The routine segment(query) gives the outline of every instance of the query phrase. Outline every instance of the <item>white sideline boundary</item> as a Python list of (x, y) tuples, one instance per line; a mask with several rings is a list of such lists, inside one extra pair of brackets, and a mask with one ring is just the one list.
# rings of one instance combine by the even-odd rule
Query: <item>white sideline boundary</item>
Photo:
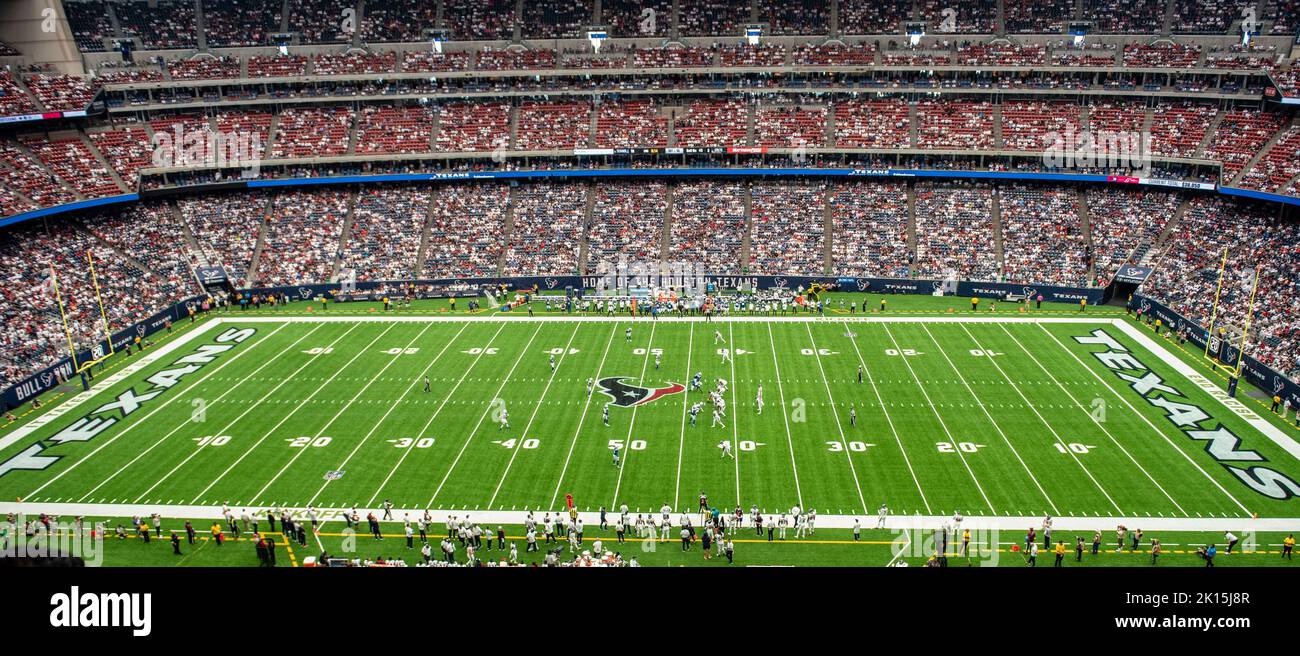
[[(146, 352), (130, 364), (0, 439), (0, 449), (6, 448), (105, 392), (104, 391), (221, 325), (232, 324), (349, 323), (509, 321), (538, 321), (620, 323), (628, 322), (707, 323), (703, 317), (664, 317), (654, 320), (647, 317), (604, 316), (510, 317), (492, 315), (467, 317), (410, 316), (237, 316), (215, 317), (174, 340)], [(1062, 324), (1111, 325), (1144, 348), (1299, 461), (1300, 445), (1264, 418), (1248, 408), (1147, 335), (1121, 318), (1094, 317), (944, 316), (779, 317), (747, 316), (713, 318), (712, 323), (743, 322), (778, 323), (881, 323)], [(1056, 530), (1113, 530), (1118, 524), (1139, 525), (1145, 530), (1182, 531), (1293, 531), (1300, 527), (1300, 518), (1174, 518), (1136, 517), (1054, 517)], [(0, 501), (0, 512), (33, 515), (43, 512), (63, 516), (105, 516), (118, 517), (159, 514), (169, 518), (222, 519), (221, 507), (188, 505), (60, 503)], [(444, 522), (449, 515), (471, 516), (487, 523), (522, 524), (526, 511), (429, 510), (435, 522)], [(1020, 530), (1041, 524), (1041, 517), (966, 516), (962, 526), (1004, 530)], [(937, 528), (952, 520), (948, 516), (889, 516), (885, 526), (890, 529)], [(828, 528), (851, 528), (854, 520), (873, 520), (875, 515), (818, 515), (818, 526)], [(337, 519), (349, 508), (318, 508), (316, 512), (320, 520)], [(599, 512), (578, 513), (588, 524), (599, 520)], [(306, 516), (307, 508), (286, 508), (295, 515)], [(382, 518), (383, 509), (358, 510), (364, 517), (369, 511)], [(395, 513), (423, 513), (423, 509), (394, 509)]]
[(1122, 332), (1157, 357), (1237, 416), (1241, 418), (1292, 456), (1300, 461), (1300, 444), (1285, 434), (1273, 424), (1253, 411), (1241, 401), (1231, 397), (1208, 378), (1198, 373), (1188, 364), (1170, 352), (1150, 337), (1122, 320), (1113, 320), (1113, 324)]
[(5, 449), (26, 437), (40, 428), (56, 420), (130, 376), (161, 359), (197, 338), (213, 327), (220, 325), (220, 321), (210, 321), (161, 346), (148, 350), (138, 358), (118, 371), (94, 383), (89, 390), (85, 390), (19, 427), (9, 434), (0, 439), (0, 449)]
[[(1134, 517), (1053, 517), (1053, 530), (1058, 531), (1113, 531), (1119, 524), (1140, 529), (1148, 533), (1156, 531), (1239, 532), (1295, 532), (1300, 525), (1300, 518), (1186, 518)], [(78, 516), (95, 517), (147, 517), (155, 513), (170, 519), (224, 520), (223, 507), (207, 505), (103, 504), (66, 503), (31, 504), (0, 502), (0, 512), (34, 514), (40, 512), (56, 515), (65, 519)], [(435, 534), (451, 515), (484, 525), (522, 525), (528, 511), (431, 510), (433, 526), (430, 532)], [(962, 528), (1014, 531), (1018, 536), (1029, 527), (1040, 527), (1042, 516), (963, 516)], [(934, 529), (952, 523), (952, 516), (892, 515), (886, 519), (886, 529)], [(876, 515), (819, 515), (816, 521), (817, 528), (852, 529), (854, 519), (859, 520), (864, 528), (875, 526)], [(252, 517), (265, 518), (267, 510), (288, 511), (296, 518), (307, 518), (308, 508), (273, 508), (231, 506), (230, 510), (238, 517), (246, 509)], [(338, 521), (352, 509), (338, 508), (315, 508), (316, 517), (321, 522)], [(408, 513), (411, 522), (422, 517), (423, 509), (393, 508), (393, 520), (379, 520), (388, 524), (400, 524)], [(598, 526), (599, 512), (578, 512), (579, 517), (589, 526)], [(383, 508), (357, 508), (356, 512), (364, 519), (370, 514), (382, 519), (384, 512)], [(676, 526), (685, 515), (694, 523), (698, 521), (698, 512), (673, 512), (672, 521)], [(539, 520), (547, 511), (534, 510), (534, 517)], [(648, 514), (657, 515), (657, 509), (651, 509)]]

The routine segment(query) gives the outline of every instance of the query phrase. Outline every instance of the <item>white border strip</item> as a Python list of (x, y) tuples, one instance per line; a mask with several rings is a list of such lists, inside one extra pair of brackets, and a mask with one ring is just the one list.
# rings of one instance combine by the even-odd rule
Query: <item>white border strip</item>
[(140, 357), (111, 375), (98, 381), (87, 390), (81, 392), (32, 420), (0, 439), (0, 450), (9, 447), (32, 433), (66, 414), (130, 376), (136, 373), (205, 333), (214, 326), (220, 325), (221, 320), (210, 321), (165, 344), (145, 352)]
[(1191, 366), (1135, 327), (1121, 320), (1114, 320), (1116, 326), (1119, 330), (1174, 369), (1207, 394), (1216, 399), (1228, 410), (1242, 419), (1298, 460), (1300, 460), (1300, 444), (1289, 437), (1276, 426), (1253, 411), (1243, 403), (1231, 397), (1208, 378), (1195, 371)]
[(333, 322), (351, 323), (422, 322), (535, 322), (539, 321), (621, 323), (631, 322), (704, 323), (754, 322), (761, 323), (992, 323), (1110, 324), (1123, 319), (1102, 317), (970, 316), (951, 315), (873, 316), (825, 317), (813, 315), (779, 316), (749, 316), (715, 317), (711, 320), (695, 315), (683, 317), (665, 316), (654, 319), (647, 316), (571, 316), (567, 315), (547, 316), (505, 315), (495, 313), (473, 316), (396, 315), (282, 316), (221, 317), (212, 320), (217, 322), (244, 323), (294, 323)]
[[(1053, 517), (1053, 529), (1059, 531), (1112, 531), (1119, 525), (1138, 526), (1148, 534), (1154, 531), (1243, 532), (1248, 531), (1293, 532), (1300, 523), (1300, 518), (1188, 518), (1128, 516), (1124, 517)], [(217, 506), (132, 504), (94, 504), (72, 503), (28, 504), (2, 502), (0, 513), (42, 512), (62, 517), (117, 517), (158, 515), (171, 519), (224, 519), (223, 507)], [(482, 511), (462, 510), (429, 510), (435, 526), (442, 524), (452, 515), (480, 524), (521, 525), (529, 513), (525, 511)], [(1042, 517), (965, 516), (962, 523), (963, 528), (1004, 530), (1022, 533), (1029, 527), (1041, 526)], [(897, 515), (886, 518), (886, 529), (933, 529), (952, 524), (952, 516)], [(875, 527), (875, 514), (857, 515), (817, 515), (816, 528), (852, 528), (855, 518), (865, 527)], [(314, 508), (315, 517), (321, 522), (337, 520), (352, 509), (338, 508)], [(424, 512), (418, 509), (394, 508), (391, 523), (402, 523), (407, 516), (413, 522)], [(265, 518), (268, 509), (259, 507), (230, 507), (237, 517), (246, 509), (254, 517)], [(599, 523), (599, 512), (579, 512), (586, 525), (595, 526)], [(356, 512), (363, 518), (371, 513), (378, 519), (384, 516), (383, 508), (357, 508)], [(276, 508), (277, 515), (284, 509), (299, 519), (308, 517), (308, 508)], [(685, 515), (698, 522), (698, 512), (673, 512), (674, 525)], [(533, 517), (539, 520), (547, 511), (536, 510)]]

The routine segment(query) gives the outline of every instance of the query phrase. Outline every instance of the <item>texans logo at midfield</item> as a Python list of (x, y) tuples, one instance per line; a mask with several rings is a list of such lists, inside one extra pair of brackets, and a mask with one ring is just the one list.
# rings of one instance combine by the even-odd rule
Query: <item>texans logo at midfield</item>
[(611, 404), (623, 407), (633, 407), (652, 402), (664, 396), (684, 392), (684, 386), (677, 383), (671, 383), (668, 387), (656, 388), (650, 388), (623, 383), (630, 377), (618, 376), (602, 378), (598, 382), (600, 391), (612, 399)]

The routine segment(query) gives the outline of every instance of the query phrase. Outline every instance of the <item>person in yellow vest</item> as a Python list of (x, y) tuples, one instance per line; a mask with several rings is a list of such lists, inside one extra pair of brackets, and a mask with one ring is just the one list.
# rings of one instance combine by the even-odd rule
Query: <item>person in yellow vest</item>
[(384, 296), (382, 299), (384, 311), (387, 312), (390, 307), (390, 300), (388, 296)]
[(1277, 413), (1280, 406), (1282, 400), (1280, 396), (1275, 394), (1272, 398), (1272, 404), (1271, 411)]
[(1055, 559), (1054, 564), (1055, 567), (1059, 567), (1062, 565), (1066, 552), (1066, 548), (1063, 541), (1058, 540), (1054, 548)]
[(1080, 303), (1079, 312), (1086, 312), (1087, 302), (1086, 298), (1081, 298)]
[(1293, 534), (1289, 534), (1284, 540), (1282, 553), (1283, 559), (1292, 560), (1292, 555), (1295, 544), (1295, 540)]
[(973, 296), (971, 299), (971, 311), (976, 312), (978, 308), (979, 298)]
[(222, 545), (224, 541), (224, 535), (220, 523), (214, 522), (211, 528), (211, 532), (213, 537), (218, 547)]
[(321, 303), (321, 307), (322, 311), (327, 311), (327, 298), (323, 293), (319, 298)]
[(1162, 323), (1162, 319), (1157, 318), (1154, 324), (1155, 334), (1159, 336)]
[(134, 339), (134, 343), (137, 351), (141, 351), (141, 337), (137, 334)]

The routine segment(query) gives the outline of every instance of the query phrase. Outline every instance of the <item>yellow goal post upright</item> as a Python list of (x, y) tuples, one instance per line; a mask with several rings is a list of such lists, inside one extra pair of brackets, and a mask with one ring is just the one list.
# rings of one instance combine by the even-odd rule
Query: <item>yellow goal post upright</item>
[(1233, 368), (1233, 374), (1234, 378), (1239, 378), (1242, 370), (1244, 353), (1246, 346), (1246, 339), (1249, 334), (1253, 320), (1255, 299), (1261, 272), (1261, 265), (1256, 265), (1255, 274), (1250, 296), (1245, 324), (1243, 328), (1240, 341), (1237, 350), (1237, 355), (1235, 364)]
[(50, 277), (66, 339), (74, 372), (82, 378), (83, 387), (89, 387), (84, 373), (95, 365), (111, 357), (115, 352), (111, 332), (102, 298), (102, 293), (98, 282), (93, 255), (90, 249), (86, 249), (86, 257), (99, 311), (107, 345), (107, 352), (97, 344), (91, 350), (91, 357), (78, 363), (77, 349), (72, 337), (72, 332), (68, 320), (59, 285), (57, 272), (51, 263), (50, 267)]
[[(1237, 332), (1241, 332), (1241, 343), (1243, 347), (1247, 332), (1236, 326), (1228, 325), (1220, 326), (1218, 312), (1221, 300), (1228, 258), (1228, 251), (1226, 247), (1220, 260), (1220, 264), (1210, 319), (1206, 334), (1204, 356), (1212, 366), (1230, 376), (1237, 374), (1241, 362), (1239, 357), (1235, 358), (1236, 362), (1223, 362), (1220, 358), (1224, 344), (1230, 344), (1236, 337)], [(1252, 291), (1252, 311), (1253, 307), (1253, 289)]]

